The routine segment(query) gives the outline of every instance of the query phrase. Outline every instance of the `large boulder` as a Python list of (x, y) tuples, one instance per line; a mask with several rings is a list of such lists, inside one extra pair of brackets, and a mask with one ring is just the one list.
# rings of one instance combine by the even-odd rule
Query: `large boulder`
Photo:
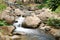
[(12, 33), (15, 28), (14, 26), (0, 26), (0, 30), (2, 30), (0, 32), (4, 35), (12, 35)]
[(8, 13), (4, 11), (4, 13), (3, 11), (0, 15), (0, 20), (3, 20), (4, 18), (7, 14)]
[(5, 21), (9, 24), (12, 24), (14, 20), (14, 16), (5, 15), (7, 16), (4, 17)]
[(22, 25), (22, 26), (26, 27), (35, 28), (39, 25), (40, 22), (41, 24), (41, 20), (36, 16), (35, 15), (31, 16), (27, 16), (25, 20)]
[(3, 11), (0, 15), (0, 19), (3, 20), (5, 16), (10, 14), (10, 10), (12, 9), (9, 8), (5, 8), (7, 9)]
[(11, 11), (7, 10), (4, 10), (0, 15), (0, 20), (5, 20), (7, 23), (12, 24), (13, 20), (14, 22), (15, 17), (13, 15), (9, 15), (12, 13), (8, 13)]
[(41, 20), (47, 20), (49, 18), (53, 17), (53, 16), (52, 12), (48, 9), (43, 9), (39, 12), (41, 13), (37, 15)]

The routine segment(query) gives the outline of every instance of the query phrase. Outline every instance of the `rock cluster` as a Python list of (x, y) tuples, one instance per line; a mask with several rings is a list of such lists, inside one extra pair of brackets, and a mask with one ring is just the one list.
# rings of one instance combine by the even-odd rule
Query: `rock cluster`
[(50, 33), (51, 34), (55, 37), (59, 39), (60, 37), (60, 29), (51, 28), (53, 27), (51, 26), (40, 26), (40, 29), (45, 31), (46, 33)]
[(13, 8), (7, 7), (6, 10), (3, 11), (0, 15), (0, 20), (5, 20), (8, 24), (12, 24), (15, 19), (19, 17), (19, 16), (24, 14), (21, 10), (17, 9), (13, 9), (15, 10), (11, 9)]
[[(26, 28), (34, 28), (34, 29), (38, 27), (39, 28), (42, 30), (44, 30), (46, 33), (46, 31), (56, 37), (60, 37), (60, 29), (55, 29), (51, 27), (46, 25), (47, 24), (45, 24), (42, 22), (48, 19), (48, 18), (52, 18), (53, 17), (57, 18), (57, 16), (55, 17), (53, 13), (52, 15), (52, 13), (49, 9), (45, 8), (44, 8), (41, 10), (37, 10), (31, 11), (34, 13), (27, 13), (31, 15), (30, 16), (26, 16), (27, 15), (27, 14), (22, 11), (23, 10), (17, 9), (12, 9), (11, 7), (7, 7), (9, 8), (5, 8), (7, 9), (3, 11), (0, 15), (0, 20), (5, 20), (8, 24), (12, 24), (16, 18), (20, 17), (20, 15), (24, 16), (25, 14), (26, 17), (25, 18), (24, 22), (23, 22), (22, 26)], [(20, 38), (21, 40), (20, 36), (16, 35), (10, 36), (7, 35), (13, 35), (11, 34), (12, 32), (15, 28), (16, 27), (10, 26), (2, 26), (1, 28), (0, 26), (0, 30), (2, 30), (2, 32), (0, 32), (0, 40), (11, 40), (9, 39), (14, 40), (20, 40)], [(23, 40), (24, 40), (26, 39), (21, 39)], [(33, 10), (33, 9), (32, 8), (32, 10)], [(4, 36), (5, 35), (7, 36)]]
[(15, 28), (14, 26), (0, 26), (0, 40), (27, 40), (26, 36), (17, 35), (13, 35), (13, 32)]

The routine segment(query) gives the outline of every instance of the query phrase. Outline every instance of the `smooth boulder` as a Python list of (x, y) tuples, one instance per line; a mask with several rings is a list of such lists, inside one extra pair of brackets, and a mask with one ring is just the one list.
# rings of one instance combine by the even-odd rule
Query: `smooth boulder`
[(39, 23), (41, 23), (41, 21), (37, 16), (33, 15), (34, 16), (27, 16), (22, 25), (22, 26), (31, 28), (35, 28), (38, 27)]

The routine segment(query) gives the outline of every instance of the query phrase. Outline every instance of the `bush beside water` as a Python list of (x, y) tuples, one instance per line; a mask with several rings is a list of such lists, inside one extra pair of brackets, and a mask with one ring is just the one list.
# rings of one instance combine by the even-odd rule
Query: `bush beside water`
[(49, 18), (45, 23), (50, 26), (52, 26), (56, 28), (60, 28), (60, 19), (53, 18)]
[(0, 20), (0, 26), (8, 26), (10, 24), (7, 24), (5, 20)]

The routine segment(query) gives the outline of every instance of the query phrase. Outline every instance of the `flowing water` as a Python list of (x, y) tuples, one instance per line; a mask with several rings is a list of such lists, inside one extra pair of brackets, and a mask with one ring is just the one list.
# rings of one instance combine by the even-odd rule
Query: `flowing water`
[[(24, 28), (24, 27), (22, 27), (22, 23), (24, 22), (25, 18), (21, 16), (21, 17), (17, 18), (13, 24), (13, 26), (15, 26), (17, 28), (14, 30), (14, 32), (19, 33), (23, 32), (27, 38), (25, 38), (25, 40), (55, 40), (55, 38), (52, 36), (48, 34), (47, 34), (37, 28), (37, 29), (29, 29), (29, 28)], [(15, 5), (15, 3), (9, 2), (8, 0), (4, 0), (9, 6), (13, 5), (16, 6), (21, 9), (19, 4), (19, 6)], [(28, 12), (29, 13), (29, 12)], [(23, 39), (24, 39), (24, 38)]]
[(13, 25), (17, 28), (14, 30), (16, 33), (21, 33), (21, 32), (25, 33), (25, 34), (27, 38), (27, 40), (55, 40), (53, 36), (50, 35), (45, 33), (37, 28), (38, 29), (31, 29), (22, 27), (22, 23), (24, 22), (25, 18), (21, 16), (22, 17), (17, 18), (14, 23)]

